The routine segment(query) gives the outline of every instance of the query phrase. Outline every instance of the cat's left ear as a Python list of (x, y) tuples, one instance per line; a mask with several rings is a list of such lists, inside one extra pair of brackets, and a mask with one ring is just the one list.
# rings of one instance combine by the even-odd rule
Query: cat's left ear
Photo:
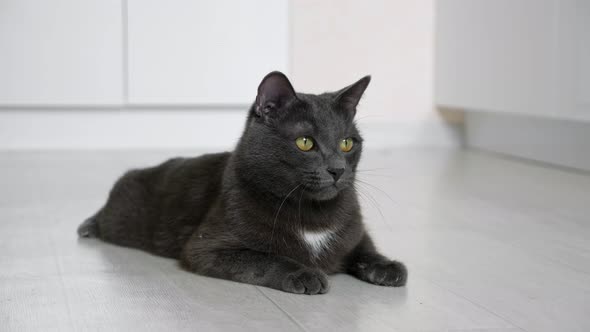
[(356, 112), (356, 108), (364, 92), (368, 86), (371, 80), (371, 76), (367, 75), (359, 80), (355, 83), (337, 92), (335, 99), (339, 107), (349, 113), (354, 117)]

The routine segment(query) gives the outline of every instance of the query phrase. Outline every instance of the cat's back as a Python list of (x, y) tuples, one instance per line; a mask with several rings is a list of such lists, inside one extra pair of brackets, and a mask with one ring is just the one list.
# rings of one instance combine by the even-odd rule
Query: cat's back
[[(170, 159), (152, 169), (155, 171), (161, 171), (161, 177), (160, 181), (179, 181), (186, 184), (187, 181), (212, 180), (220, 180), (226, 165), (227, 161), (231, 155), (229, 152), (206, 154), (195, 157), (179, 157)], [(151, 169), (145, 169), (149, 171)]]
[(118, 185), (126, 187), (135, 185), (138, 189), (142, 189), (152, 201), (150, 205), (159, 207), (162, 213), (168, 208), (167, 204), (180, 203), (191, 205), (201, 205), (218, 193), (220, 189), (224, 170), (231, 153), (225, 152), (202, 155), (195, 157), (178, 157), (170, 159), (156, 166), (140, 169), (131, 170), (124, 174), (115, 185), (114, 190)]
[(178, 200), (186, 200), (188, 204), (197, 204), (208, 201), (219, 194), (222, 184), (224, 171), (231, 153), (227, 152), (221, 153), (207, 154), (196, 157), (188, 158), (173, 158), (160, 165), (161, 173), (154, 183), (157, 195), (172, 196), (171, 199)]
[(173, 158), (153, 167), (131, 170), (124, 174), (113, 186), (106, 204), (90, 221), (97, 224), (96, 235), (104, 240), (121, 245), (144, 249), (163, 256), (178, 257), (181, 248), (208, 212), (213, 203), (219, 198), (224, 170), (231, 153), (208, 154), (191, 158)]

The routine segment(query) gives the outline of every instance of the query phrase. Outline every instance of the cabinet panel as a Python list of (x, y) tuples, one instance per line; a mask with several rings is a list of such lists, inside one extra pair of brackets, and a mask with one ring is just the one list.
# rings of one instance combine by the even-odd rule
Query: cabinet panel
[(576, 81), (577, 85), (577, 91), (579, 107), (584, 109), (586, 114), (590, 119), (590, 1), (586, 0), (576, 0), (576, 22), (577, 40), (576, 64), (578, 67), (578, 76)]
[(481, 0), (441, 0), (437, 8), (436, 99), (439, 104), (489, 110), (514, 111), (533, 110), (538, 111), (547, 107), (552, 98), (551, 82), (554, 80), (552, 68), (555, 58), (554, 50), (556, 19), (553, 9), (553, 0), (497, 0), (493, 1)]
[(121, 4), (119, 0), (59, 0), (47, 1), (25, 0), (2, 0), (0, 4), (0, 105), (71, 104), (117, 104), (121, 102), (122, 80), (122, 29)]
[(286, 0), (262, 0), (248, 1), (228, 0), (206, 1), (174, 0), (128, 0), (128, 36), (129, 102), (135, 104), (245, 104), (253, 101), (258, 83), (267, 72), (274, 70), (286, 71), (288, 63), (288, 4)]
[(438, 105), (458, 107), (470, 110), (498, 111), (575, 119), (590, 119), (589, 89), (590, 45), (589, 33), (590, 7), (587, 0), (440, 0), (437, 5), (436, 70), (436, 101)]

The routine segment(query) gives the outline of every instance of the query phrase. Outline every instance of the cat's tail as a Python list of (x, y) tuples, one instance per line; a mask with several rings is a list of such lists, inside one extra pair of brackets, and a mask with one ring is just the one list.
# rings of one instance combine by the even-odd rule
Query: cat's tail
[(77, 232), (79, 236), (79, 237), (94, 238), (98, 237), (99, 235), (99, 230), (97, 218), (97, 214), (87, 219), (78, 227)]

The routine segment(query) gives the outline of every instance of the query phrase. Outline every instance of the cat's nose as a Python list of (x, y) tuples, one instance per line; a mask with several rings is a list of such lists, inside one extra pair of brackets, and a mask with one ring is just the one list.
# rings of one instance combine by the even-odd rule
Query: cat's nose
[(331, 174), (334, 179), (335, 182), (337, 182), (339, 178), (340, 178), (343, 173), (345, 169), (343, 168), (328, 168), (327, 171)]

